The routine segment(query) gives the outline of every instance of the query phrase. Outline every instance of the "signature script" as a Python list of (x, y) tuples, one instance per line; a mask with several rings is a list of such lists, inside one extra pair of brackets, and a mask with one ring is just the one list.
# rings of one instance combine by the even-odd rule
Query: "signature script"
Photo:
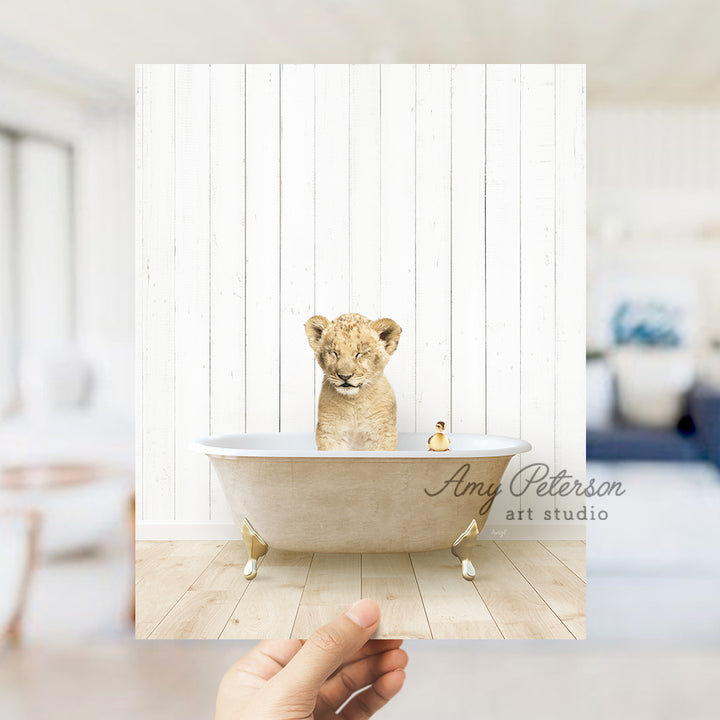
[[(555, 496), (566, 497), (572, 495), (579, 497), (602, 497), (610, 495), (622, 496), (625, 492), (620, 481), (603, 482), (597, 483), (593, 477), (585, 483), (569, 474), (565, 469), (561, 470), (554, 475), (550, 475), (550, 467), (544, 463), (533, 463), (522, 468), (513, 476), (509, 483), (509, 492), (516, 497), (521, 497), (533, 488), (537, 496)], [(424, 487), (425, 494), (434, 497), (446, 491), (451, 492), (455, 496), (475, 495), (487, 498), (478, 511), (482, 515), (488, 512), (496, 496), (502, 492), (499, 483), (486, 483), (482, 481), (477, 482), (466, 479), (471, 465), (467, 463), (459, 467), (449, 479), (443, 481), (438, 489), (432, 491)]]

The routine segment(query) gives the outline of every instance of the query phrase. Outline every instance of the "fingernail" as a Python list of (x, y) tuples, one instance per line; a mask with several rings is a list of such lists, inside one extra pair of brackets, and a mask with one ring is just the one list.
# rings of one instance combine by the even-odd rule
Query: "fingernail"
[(349, 618), (356, 624), (365, 629), (368, 628), (377, 622), (379, 618), (379, 609), (376, 603), (370, 599), (363, 599), (357, 602), (346, 611), (345, 615)]

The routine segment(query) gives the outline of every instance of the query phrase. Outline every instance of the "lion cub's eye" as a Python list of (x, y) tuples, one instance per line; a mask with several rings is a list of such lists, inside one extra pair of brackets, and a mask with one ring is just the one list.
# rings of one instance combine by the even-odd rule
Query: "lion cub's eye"
[(333, 351), (331, 351), (332, 355), (337, 359), (338, 357), (337, 352)]
[(355, 356), (356, 359), (360, 358), (363, 354), (362, 352), (357, 352)]

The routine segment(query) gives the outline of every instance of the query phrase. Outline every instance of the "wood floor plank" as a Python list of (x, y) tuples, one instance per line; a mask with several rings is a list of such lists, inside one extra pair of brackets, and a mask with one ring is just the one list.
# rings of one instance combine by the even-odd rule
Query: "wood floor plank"
[(224, 545), (225, 541), (143, 541), (136, 543), (135, 552), (135, 575), (136, 585), (147, 573), (154, 573), (161, 569), (169, 558), (183, 557), (187, 558), (196, 557), (205, 558), (217, 553)]
[[(190, 589), (197, 590), (229, 591), (235, 593), (238, 600), (245, 591), (250, 581), (246, 580), (244, 576), (244, 567), (248, 558), (247, 551), (242, 541), (231, 541), (226, 544), (198, 578), (194, 582)], [(259, 568), (262, 567), (263, 557), (259, 562)]]
[(432, 636), (412, 564), (408, 553), (388, 553), (386, 554), (363, 554), (362, 559), (362, 596), (374, 599), (381, 608), (381, 623), (373, 637), (379, 638), (428, 639)]
[(136, 541), (135, 546), (135, 559), (136, 563), (148, 560), (153, 559), (159, 555), (166, 555), (178, 545), (178, 541)]
[(307, 577), (312, 555), (308, 553), (289, 552), (270, 549), (264, 559), (257, 576), (249, 585), (234, 611), (221, 635), (221, 638), (242, 639), (286, 639), (290, 637)]
[(180, 541), (178, 542), (173, 542), (173, 548), (170, 554), (173, 558), (178, 556), (187, 557), (213, 558), (226, 545), (226, 541)]
[(578, 617), (563, 621), (564, 623), (572, 633), (576, 639), (586, 639), (586, 617)]
[(141, 640), (147, 639), (158, 623), (153, 622), (143, 622), (139, 623), (135, 622), (135, 639)]
[(510, 639), (572, 639), (573, 635), (494, 542), (490, 541), (479, 542), (471, 555), (476, 571), (476, 577), (473, 583), (505, 638)]
[(148, 637), (152, 639), (218, 639), (238, 602), (238, 598), (235, 593), (227, 591), (188, 590)]
[(332, 620), (361, 598), (361, 556), (357, 554), (318, 554), (313, 557), (292, 633), (293, 638), (306, 638), (316, 629)]
[(501, 633), (473, 584), (463, 579), (459, 562), (447, 549), (432, 552), (414, 553), (410, 555), (433, 638), (440, 639), (502, 639)]
[(585, 542), (528, 542), (508, 541), (479, 543), (472, 553), (477, 575), (473, 584), (462, 579), (459, 563), (449, 552), (373, 554), (303, 554), (271, 550), (261, 561), (257, 579), (249, 583), (242, 574), (247, 555), (242, 542), (138, 542), (136, 548), (137, 638), (303, 638), (345, 610), (361, 597), (372, 597), (381, 605), (382, 621), (376, 637), (426, 638), (554, 638), (585, 637)]
[(547, 549), (537, 541), (498, 541), (497, 545), (518, 569), (559, 618), (565, 622), (584, 622), (586, 603), (586, 587), (582, 580)]
[(169, 556), (179, 545), (179, 541), (139, 541), (135, 543), (135, 580), (136, 584), (141, 580), (148, 571), (160, 561)]
[(158, 556), (142, 569), (142, 576), (136, 585), (136, 623), (159, 623), (211, 562), (224, 546), (225, 542), (188, 542), (169, 545), (165, 548), (166, 555)]
[(586, 582), (586, 545), (584, 541), (541, 541), (542, 544), (581, 579)]

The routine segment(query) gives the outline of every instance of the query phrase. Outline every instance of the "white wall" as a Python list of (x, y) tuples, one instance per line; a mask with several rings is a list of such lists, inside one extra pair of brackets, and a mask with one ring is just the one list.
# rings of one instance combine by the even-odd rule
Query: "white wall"
[(69, 345), (74, 337), (75, 280), (72, 224), (73, 206), (72, 187), (73, 177), (71, 147), (30, 137), (19, 139), (16, 150), (17, 188), (17, 251), (18, 317), (20, 360), (32, 360)]
[(15, 246), (13, 235), (15, 231), (14, 192), (15, 144), (9, 136), (0, 134), (0, 416), (16, 404), (17, 396), (16, 370), (17, 342), (15, 303)]
[(588, 336), (590, 344), (603, 348), (610, 342), (610, 316), (618, 296), (647, 288), (652, 297), (662, 297), (690, 308), (692, 338), (702, 365), (711, 339), (720, 339), (720, 286), (717, 281), (717, 269), (720, 265), (720, 136), (720, 107), (711, 105), (595, 105), (588, 113), (588, 167), (589, 229), (591, 237)]
[[(186, 450), (190, 440), (217, 432), (313, 430), (319, 377), (302, 325), (314, 312), (333, 317), (347, 311), (394, 318), (403, 328), (400, 347), (386, 370), (398, 397), (400, 431), (432, 431), (436, 419), (445, 418), (451, 431), (520, 435), (534, 444), (534, 451), (513, 461), (509, 472), (536, 460), (584, 477), (584, 209), (584, 68), (580, 66), (319, 65), (289, 66), (143, 66), (137, 69), (138, 407), (138, 537), (224, 536), (231, 517), (207, 459)], [(528, 503), (506, 494), (499, 497), (489, 523), (503, 527), (505, 511)], [(531, 527), (532, 535), (549, 537), (565, 531), (544, 522)], [(555, 506), (552, 499), (535, 501), (536, 511)], [(509, 524), (518, 537), (528, 530)]]
[(2, 67), (3, 102), (0, 106), (0, 129), (10, 132), (0, 138), (0, 252), (2, 307), (0, 313), (0, 411), (14, 406), (18, 395), (17, 374), (32, 357), (70, 347), (90, 361), (95, 379), (95, 403), (101, 410), (121, 414), (129, 420), (133, 414), (133, 261), (132, 202), (133, 180), (133, 121), (131, 109), (120, 103), (110, 105), (33, 81)]
[(588, 120), (588, 167), (589, 213), (593, 231), (600, 232), (606, 218), (619, 223), (626, 234), (654, 233), (658, 239), (701, 234), (720, 238), (720, 205), (717, 201), (717, 193), (720, 188), (720, 107), (711, 105), (594, 105), (590, 110)]
[(115, 109), (95, 113), (86, 127), (82, 142), (75, 149), (76, 175), (76, 224), (75, 255), (76, 329), (79, 346), (92, 365), (97, 380), (94, 401), (98, 407), (114, 411), (130, 420), (134, 415), (134, 335), (135, 331), (134, 286), (134, 131), (132, 110)]

